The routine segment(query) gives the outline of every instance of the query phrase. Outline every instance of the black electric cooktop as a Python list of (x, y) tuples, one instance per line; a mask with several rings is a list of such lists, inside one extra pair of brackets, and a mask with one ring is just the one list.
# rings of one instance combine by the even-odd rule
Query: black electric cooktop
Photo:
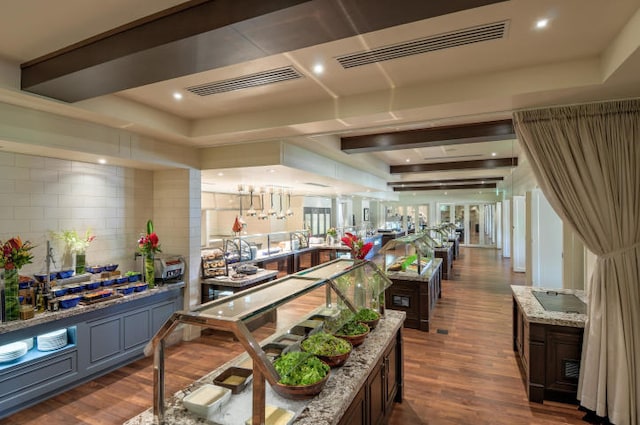
[(565, 294), (552, 291), (531, 291), (536, 298), (547, 311), (586, 314), (586, 304), (573, 294)]

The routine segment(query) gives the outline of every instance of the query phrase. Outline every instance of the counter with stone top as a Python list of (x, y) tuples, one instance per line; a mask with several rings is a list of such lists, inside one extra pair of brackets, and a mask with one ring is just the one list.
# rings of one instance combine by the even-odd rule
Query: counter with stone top
[[(381, 360), (385, 349), (399, 336), (405, 317), (405, 312), (387, 310), (385, 316), (370, 334), (362, 345), (354, 349), (346, 363), (341, 367), (331, 369), (331, 375), (322, 392), (311, 400), (303, 401), (294, 401), (283, 398), (273, 392), (267, 381), (266, 388), (267, 404), (273, 405), (291, 410), (296, 414), (292, 424), (301, 425), (337, 425), (358, 393)], [(224, 408), (223, 412), (205, 420), (194, 415), (182, 406), (182, 399), (205, 383), (212, 383), (214, 378), (229, 367), (239, 365), (247, 360), (247, 354), (243, 354), (206, 375), (186, 388), (178, 392), (167, 401), (165, 423), (175, 425), (187, 425), (213, 423), (224, 425), (232, 425), (243, 424), (251, 415), (252, 388), (250, 384), (242, 393), (233, 396)], [(127, 421), (124, 425), (141, 425), (154, 424), (152, 408)], [(402, 357), (400, 357), (399, 366), (401, 372)]]
[(586, 314), (547, 311), (534, 296), (532, 291), (553, 291), (562, 294), (573, 294), (587, 305), (587, 298), (584, 291), (567, 289), (549, 289), (538, 287), (511, 285), (513, 296), (528, 322), (535, 323), (584, 328), (586, 318)]
[(545, 400), (550, 400), (576, 404), (577, 387), (581, 363), (581, 353), (586, 315), (582, 314), (546, 310), (534, 295), (533, 291), (551, 291), (561, 294), (573, 294), (586, 304), (586, 297), (583, 291), (560, 289), (533, 288), (529, 286), (512, 285), (513, 301), (513, 348), (521, 364), (529, 400), (541, 403)]
[(0, 335), (35, 326), (58, 321), (65, 319), (71, 319), (75, 316), (83, 315), (89, 312), (107, 309), (113, 306), (147, 298), (159, 294), (183, 288), (185, 286), (184, 282), (180, 281), (175, 283), (157, 284), (154, 288), (139, 292), (134, 292), (128, 295), (111, 297), (97, 303), (85, 305), (79, 304), (78, 306), (66, 309), (61, 309), (53, 312), (45, 311), (40, 313), (36, 313), (33, 318), (25, 320), (20, 320), (2, 323), (0, 326)]
[[(143, 356), (143, 349), (154, 334), (172, 313), (183, 308), (183, 282), (161, 285), (155, 288), (125, 296), (111, 298), (99, 303), (79, 306), (68, 309), (38, 314), (32, 319), (4, 323), (0, 328), (0, 345), (12, 343), (25, 343), (27, 347), (33, 345), (25, 354), (8, 363), (0, 364), (0, 419), (35, 403), (65, 391), (74, 386), (109, 372)], [(55, 341), (56, 348), (50, 348), (45, 341)]]

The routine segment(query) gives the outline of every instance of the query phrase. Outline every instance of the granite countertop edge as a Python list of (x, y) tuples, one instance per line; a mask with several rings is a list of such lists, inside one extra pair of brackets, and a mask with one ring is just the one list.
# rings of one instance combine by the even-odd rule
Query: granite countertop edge
[(0, 326), (0, 334), (3, 334), (63, 319), (106, 308), (111, 306), (145, 298), (158, 294), (185, 287), (184, 281), (170, 283), (158, 284), (152, 289), (148, 289), (144, 291), (120, 297), (115, 297), (102, 302), (86, 305), (80, 305), (67, 309), (63, 309), (53, 312), (46, 311), (42, 313), (37, 313), (34, 318), (24, 320), (20, 320), (2, 323)]

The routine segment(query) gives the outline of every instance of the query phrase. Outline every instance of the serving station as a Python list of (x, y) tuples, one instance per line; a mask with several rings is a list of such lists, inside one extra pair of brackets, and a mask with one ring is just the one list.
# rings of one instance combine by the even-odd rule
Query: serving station
[[(402, 350), (400, 329), (405, 315), (401, 312), (384, 311), (384, 293), (391, 283), (373, 262), (338, 259), (224, 298), (204, 304), (193, 311), (174, 313), (155, 336), (149, 346), (154, 354), (154, 409), (128, 421), (127, 424), (150, 423), (198, 423), (198, 418), (183, 407), (185, 396), (220, 375), (222, 368), (203, 378), (186, 390), (178, 393), (165, 405), (164, 382), (164, 343), (177, 324), (184, 323), (233, 333), (247, 353), (223, 367), (240, 366), (250, 369), (253, 382), (217, 409), (206, 413), (208, 421), (223, 424), (252, 423), (261, 425), (272, 410), (291, 412), (292, 423), (301, 424), (324, 423), (331, 416), (329, 423), (359, 424), (384, 423), (390, 412), (392, 401), (402, 399)], [(281, 377), (276, 370), (269, 350), (279, 343), (286, 345), (286, 340), (293, 341), (320, 329), (334, 333), (362, 306), (380, 311), (384, 315), (378, 326), (361, 346), (353, 349), (351, 356), (341, 368), (332, 370), (319, 396), (301, 402), (294, 389), (280, 383)], [(260, 328), (261, 333), (251, 332), (249, 324), (266, 315), (277, 318), (277, 322)], [(273, 312), (294, 305), (296, 309), (295, 321), (284, 319), (292, 314), (273, 314)], [(283, 352), (296, 350), (294, 341)], [(313, 405), (322, 405), (322, 410), (315, 409)], [(325, 418), (316, 422), (318, 415)], [(302, 312), (299, 306), (307, 306)]]
[(110, 297), (98, 303), (91, 303), (57, 311), (47, 311), (37, 314), (34, 318), (4, 323), (0, 328), (0, 347), (12, 344), (24, 344), (27, 349), (20, 357), (0, 363), (0, 418), (11, 414), (84, 382), (122, 366), (143, 356), (143, 349), (155, 333), (173, 312), (182, 308), (184, 283), (181, 281), (118, 297)]
[(529, 401), (541, 403), (545, 400), (576, 403), (577, 389), (580, 368), (583, 336), (586, 317), (586, 297), (583, 291), (560, 289), (546, 290), (548, 289), (512, 285), (513, 303), (513, 349), (517, 354), (523, 373)]
[(433, 257), (434, 241), (425, 233), (419, 233), (392, 240), (381, 251), (385, 257), (385, 268), (387, 276), (394, 284), (386, 290), (385, 299), (387, 308), (404, 311), (407, 315), (404, 326), (429, 332), (431, 317), (438, 300), (442, 295), (442, 259)]

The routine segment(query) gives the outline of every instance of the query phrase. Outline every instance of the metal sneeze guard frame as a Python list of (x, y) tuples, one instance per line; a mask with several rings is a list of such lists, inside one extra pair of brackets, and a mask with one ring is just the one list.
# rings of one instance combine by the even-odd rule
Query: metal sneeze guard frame
[[(354, 314), (357, 310), (352, 301), (341, 292), (335, 280), (354, 271), (368, 267), (385, 282), (375, 296), (379, 298), (384, 296), (384, 292), (392, 283), (374, 262), (337, 259), (283, 278), (263, 284), (242, 292), (203, 304), (192, 311), (175, 312), (163, 325), (148, 344), (144, 353), (153, 352), (154, 357), (153, 366), (154, 387), (153, 398), (153, 409), (154, 423), (165, 425), (165, 377), (164, 360), (165, 340), (180, 323), (188, 324), (233, 333), (253, 361), (253, 383), (252, 424), (257, 425), (265, 423), (265, 378), (273, 387), (279, 380), (279, 376), (272, 364), (259, 344), (246, 326), (245, 322), (255, 319), (292, 300), (322, 286), (326, 286), (326, 295), (325, 306), (331, 306), (331, 292), (335, 293)], [(384, 299), (379, 307), (382, 314), (384, 313)], [(251, 301), (253, 295), (255, 300)]]

